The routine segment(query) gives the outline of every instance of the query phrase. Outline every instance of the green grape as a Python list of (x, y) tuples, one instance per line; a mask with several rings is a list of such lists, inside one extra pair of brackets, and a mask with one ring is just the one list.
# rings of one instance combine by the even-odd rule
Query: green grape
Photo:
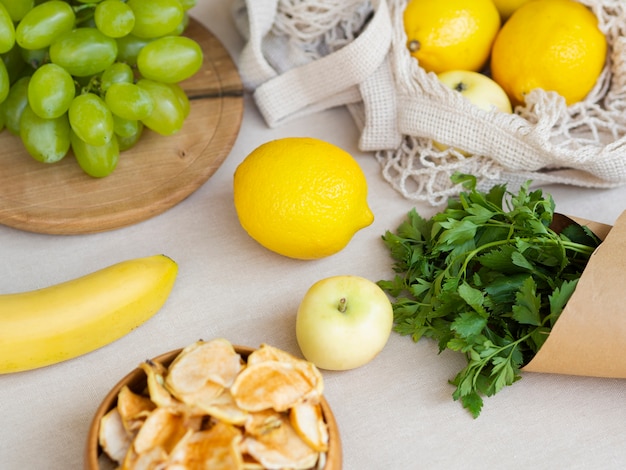
[(50, 60), (64, 68), (73, 76), (82, 77), (98, 74), (115, 62), (117, 54), (117, 44), (115, 40), (106, 36), (98, 30), (93, 28), (77, 28), (65, 34), (54, 42), (50, 47)]
[(34, 8), (35, 4), (34, 0), (0, 0), (0, 3), (2, 3), (6, 9), (13, 22), (17, 22), (21, 20), (30, 10)]
[(19, 47), (20, 54), (24, 62), (29, 65), (32, 69), (36, 69), (43, 64), (49, 61), (49, 48), (35, 49), (26, 49)]
[(17, 79), (21, 77), (26, 67), (26, 64), (22, 57), (21, 48), (18, 46), (13, 48), (1, 56), (6, 68), (9, 75), (9, 79), (10, 83), (14, 83)]
[(70, 125), (72, 129), (83, 141), (92, 146), (101, 146), (109, 143), (113, 136), (114, 132), (114, 124), (112, 115), (104, 100), (94, 93), (85, 93), (75, 97), (70, 105), (68, 112)]
[(36, 70), (33, 74), (30, 81), (28, 89), (28, 96), (29, 104), (33, 112), (42, 118), (49, 119), (56, 118), (64, 114), (68, 111), (70, 105), (75, 96), (75, 86), (72, 76), (63, 68), (53, 63), (47, 63)]
[(135, 23), (132, 32), (133, 35), (144, 38), (154, 38), (164, 36), (171, 33), (178, 25), (182, 21), (184, 12), (179, 0), (128, 0), (127, 5), (133, 10), (135, 18)]
[[(121, 135), (116, 132), (120, 153), (135, 146), (140, 139), (143, 132), (144, 126), (141, 121), (134, 121), (136, 124), (134, 133), (129, 135)], [(120, 130), (125, 133), (128, 133), (130, 129), (130, 126), (125, 126), (125, 128)]]
[(125, 36), (132, 31), (135, 23), (135, 19), (133, 11), (128, 5), (120, 0), (104, 0), (96, 6), (94, 14), (94, 20), (97, 28), (104, 34), (113, 38), (117, 38)]
[(15, 41), (15, 29), (12, 18), (4, 5), (0, 2), (0, 54), (6, 53), (12, 49), (14, 45)]
[(185, 118), (185, 112), (175, 91), (167, 84), (143, 78), (137, 82), (137, 85), (146, 90), (151, 94), (155, 105), (152, 113), (147, 117), (142, 120), (143, 124), (150, 129), (162, 135), (170, 135), (176, 133), (182, 128)]
[(185, 10), (186, 11), (192, 8), (197, 5), (197, 0), (179, 0), (180, 3), (184, 11)]
[(203, 61), (203, 53), (198, 43), (190, 38), (182, 36), (166, 36), (157, 39), (146, 45), (139, 53), (137, 60), (137, 66), (139, 71), (144, 78), (167, 83), (176, 83), (184, 80), (192, 76), (201, 68)]
[(105, 103), (113, 114), (125, 119), (132, 120), (140, 120), (149, 116), (152, 112), (154, 108), (154, 102), (150, 93), (144, 89), (135, 84), (129, 83), (115, 83), (110, 86), (105, 95)]
[(19, 135), (20, 131), (20, 122), (23, 111), (28, 104), (28, 87), (31, 77), (29, 76), (24, 76), (16, 81), (11, 88), (7, 97), (2, 104), (3, 106), (3, 115), (6, 129), (14, 135)]
[(137, 120), (124, 119), (114, 114), (113, 116), (114, 124), (114, 132), (118, 139), (118, 141), (120, 137), (130, 137), (135, 135), (138, 131), (141, 122)]
[(3, 61), (0, 61), (0, 103), (2, 103), (7, 97), (11, 86), (8, 72), (6, 66)]
[(179, 36), (183, 34), (187, 28), (189, 23), (189, 15), (185, 11), (183, 18), (177, 27), (171, 32), (167, 35), (174, 36)]
[(67, 114), (51, 119), (40, 118), (28, 105), (23, 110), (20, 121), (20, 137), (25, 148), (32, 157), (39, 162), (48, 163), (54, 163), (62, 159), (68, 153), (70, 146), (70, 129)]
[(106, 92), (111, 85), (115, 83), (132, 83), (134, 80), (134, 74), (132, 69), (128, 64), (121, 62), (115, 62), (102, 72), (100, 80), (101, 81), (100, 86), (101, 90)]
[(146, 45), (152, 41), (152, 39), (140, 38), (131, 34), (116, 39), (118, 52), (117, 61), (126, 63), (131, 66), (135, 66), (137, 62), (137, 57), (139, 53), (143, 48)]
[(44, 3), (39, 4), (29, 11), (18, 24), (15, 31), (15, 38), (19, 46), (25, 49), (42, 49), (48, 47), (60, 36), (72, 30), (75, 24), (75, 15), (73, 9), (68, 3), (58, 0), (51, 0)]
[(186, 93), (180, 85), (175, 83), (169, 84), (168, 85), (173, 91), (177, 97), (182, 108), (184, 118), (187, 118), (190, 112), (190, 104), (189, 99)]
[(76, 160), (83, 171), (90, 176), (96, 178), (106, 177), (113, 172), (117, 165), (120, 152), (117, 137), (113, 136), (107, 144), (98, 146), (91, 145), (85, 142), (74, 132), (70, 132), (70, 136), (71, 148)]

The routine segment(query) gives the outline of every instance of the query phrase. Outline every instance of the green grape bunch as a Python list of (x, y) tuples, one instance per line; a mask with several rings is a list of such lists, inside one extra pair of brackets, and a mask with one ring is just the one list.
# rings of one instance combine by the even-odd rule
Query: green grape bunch
[(45, 163), (58, 162), (71, 152), (85, 174), (98, 178), (111, 174), (117, 166), (121, 152), (133, 147), (139, 140), (145, 128), (165, 136), (174, 134), (181, 129), (190, 111), (189, 100), (179, 83), (197, 73), (203, 62), (203, 51), (197, 42), (183, 35), (189, 21), (188, 12), (198, 0), (0, 0), (0, 132), (4, 129), (20, 138), (26, 150), (35, 160)]

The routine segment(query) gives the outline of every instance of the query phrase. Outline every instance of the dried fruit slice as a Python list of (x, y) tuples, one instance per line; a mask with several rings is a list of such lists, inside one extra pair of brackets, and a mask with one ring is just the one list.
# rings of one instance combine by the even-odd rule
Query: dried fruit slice
[(264, 343), (262, 343), (259, 348), (250, 353), (247, 359), (247, 364), (250, 365), (266, 361), (291, 362), (301, 362), (302, 360), (285, 351), (271, 345)]
[(113, 408), (101, 418), (99, 432), (99, 443), (104, 452), (113, 460), (119, 464), (123, 461), (126, 454), (131, 445), (132, 439), (124, 426), (120, 415), (117, 408)]
[(150, 413), (156, 406), (149, 398), (135, 393), (128, 388), (125, 384), (118, 394), (117, 403), (117, 408), (121, 418), (123, 426), (130, 434), (134, 434), (141, 426)]
[(270, 432), (275, 428), (282, 426), (282, 417), (280, 412), (270, 409), (249, 414), (249, 418), (245, 423), (244, 428), (247, 435), (258, 436)]
[(128, 452), (121, 468), (121, 470), (154, 470), (164, 468), (167, 461), (167, 453), (160, 447), (153, 447), (140, 454), (135, 453), (132, 449)]
[(300, 438), (291, 425), (288, 418), (282, 415), (278, 415), (281, 423), (278, 426), (274, 426), (266, 432), (253, 436), (246, 436), (242, 443), (242, 449), (265, 467), (272, 468), (309, 469), (315, 465), (319, 457), (319, 453), (313, 449)]
[(166, 370), (162, 364), (149, 360), (148, 360), (140, 364), (140, 368), (144, 371), (147, 377), (147, 386), (150, 399), (159, 407), (174, 407), (180, 404), (179, 403), (164, 386)]
[(196, 413), (205, 411), (207, 407), (212, 406), (226, 390), (223, 386), (213, 382), (208, 381), (199, 389), (193, 392), (183, 392), (173, 389), (171, 391), (174, 396), (179, 400), (190, 407)]
[(249, 413), (238, 406), (229, 390), (225, 390), (211, 405), (202, 408), (209, 415), (219, 420), (229, 424), (241, 426), (245, 424), (249, 417)]
[(231, 392), (238, 406), (244, 410), (254, 412), (272, 408), (277, 411), (285, 411), (296, 404), (309, 399), (320, 399), (317, 390), (317, 383), (312, 383), (310, 372), (304, 363), (265, 361), (247, 366), (239, 375), (231, 387)]
[(285, 351), (270, 345), (264, 343), (256, 350), (251, 353), (247, 360), (248, 366), (267, 361), (275, 361), (296, 364), (311, 383), (315, 384), (315, 394), (322, 395), (323, 391), (323, 376), (317, 367), (312, 363), (296, 357)]
[(229, 470), (243, 469), (243, 459), (240, 448), (242, 437), (241, 431), (234, 426), (217, 421), (210, 429), (186, 434), (171, 452), (167, 470), (192, 470), (196, 469)]
[(250, 456), (246, 453), (243, 457), (243, 469), (246, 470), (265, 470), (265, 467), (259, 462), (255, 460)]
[(137, 434), (133, 442), (133, 448), (136, 453), (140, 455), (155, 447), (161, 447), (167, 454), (171, 451), (179, 440), (184, 436), (187, 431), (184, 416), (169, 408), (156, 408), (147, 418), (145, 422)]
[(224, 339), (219, 338), (207, 342), (199, 341), (185, 348), (172, 363), (169, 367), (166, 379), (166, 384), (170, 389), (182, 394), (192, 393), (203, 387), (208, 380), (224, 387), (230, 387), (242, 367), (241, 357), (235, 350), (231, 343)]
[(290, 421), (295, 430), (304, 441), (316, 451), (323, 452), (328, 450), (329, 435), (327, 426), (324, 419), (320, 404), (302, 403), (296, 405), (290, 409), (289, 414)]

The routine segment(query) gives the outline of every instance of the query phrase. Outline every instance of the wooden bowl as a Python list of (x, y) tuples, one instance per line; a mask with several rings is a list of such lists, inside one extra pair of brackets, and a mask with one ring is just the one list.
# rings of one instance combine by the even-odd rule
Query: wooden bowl
[[(107, 394), (97, 409), (91, 423), (87, 438), (84, 459), (84, 470), (101, 470), (99, 459), (102, 452), (98, 442), (99, 426), (102, 417), (116, 405), (118, 395), (122, 387), (126, 384), (133, 392), (140, 393), (146, 388), (146, 375), (142, 369), (136, 368), (119, 381)], [(329, 434), (329, 446), (326, 456), (326, 462), (322, 470), (342, 470), (342, 452), (338, 426), (328, 402), (322, 397), (321, 406), (325, 420), (328, 426)], [(167, 367), (180, 353), (183, 349), (177, 349), (163, 354), (152, 359), (154, 362), (158, 362)], [(241, 346), (234, 346), (236, 351), (245, 359), (255, 349)]]

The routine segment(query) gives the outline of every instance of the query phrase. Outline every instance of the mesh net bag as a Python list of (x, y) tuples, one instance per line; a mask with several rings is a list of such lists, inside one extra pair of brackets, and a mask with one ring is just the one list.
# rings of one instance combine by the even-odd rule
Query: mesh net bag
[[(375, 153), (385, 179), (406, 198), (439, 205), (460, 190), (449, 179), (454, 172), (474, 174), (482, 187), (504, 182), (516, 185), (530, 179), (535, 182), (568, 184), (586, 187), (608, 188), (626, 184), (626, 3), (622, 0), (578, 0), (593, 11), (609, 45), (605, 67), (594, 88), (583, 101), (567, 106), (564, 99), (556, 93), (534, 90), (527, 96), (526, 103), (512, 114), (482, 111), (461, 95), (440, 83), (434, 74), (425, 72), (407, 50), (402, 15), (408, 0), (240, 0), (233, 3), (234, 18), (247, 41), (238, 62), (245, 86), (253, 92), (255, 101), (269, 126), (275, 126), (305, 114), (340, 105), (346, 105), (360, 130), (359, 149)], [(453, 149), (440, 150), (433, 146), (433, 140), (453, 143), (473, 155), (468, 158)]]

